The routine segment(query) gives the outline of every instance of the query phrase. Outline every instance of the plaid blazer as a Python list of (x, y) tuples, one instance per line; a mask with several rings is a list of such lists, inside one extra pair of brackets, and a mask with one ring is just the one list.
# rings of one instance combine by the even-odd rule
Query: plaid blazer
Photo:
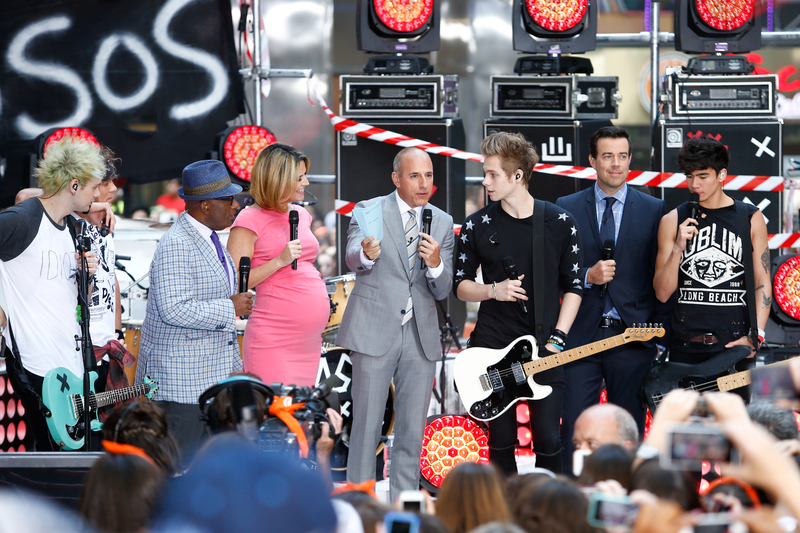
[[(230, 293), (227, 275), (212, 244), (201, 236), (187, 219), (184, 212), (160, 240), (150, 268), (150, 286), (135, 382), (140, 385), (145, 375), (158, 381), (158, 390), (153, 399), (188, 404), (197, 403), (202, 392), (226, 377), (233, 371), (242, 371), (242, 364), (235, 326), (235, 312)], [(229, 254), (225, 251), (227, 258), (233, 264)]]

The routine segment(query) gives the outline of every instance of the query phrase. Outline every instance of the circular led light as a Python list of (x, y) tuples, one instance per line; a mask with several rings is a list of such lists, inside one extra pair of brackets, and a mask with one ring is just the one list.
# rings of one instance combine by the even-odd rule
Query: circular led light
[(59, 128), (52, 132), (48, 137), (44, 145), (44, 149), (45, 153), (49, 144), (59, 140), (66, 136), (70, 136), (74, 138), (91, 141), (95, 144), (99, 145), (95, 136), (86, 130), (81, 128), (74, 127), (72, 128)]
[(420, 459), (420, 465), (422, 476), (435, 487), (440, 487), (447, 474), (457, 465), (467, 461), (479, 463), (487, 463), (489, 450), (488, 445), (488, 438), (482, 428), (469, 418), (457, 415), (445, 415), (430, 422), (425, 428)]
[(411, 32), (418, 29), (428, 22), (432, 13), (434, 0), (374, 0), (374, 5), (376, 13), (380, 21), (393, 30), (401, 32)]
[(570, 30), (580, 23), (586, 13), (588, 5), (588, 0), (526, 0), (527, 10), (534, 22), (545, 29), (558, 32)]
[(704, 22), (713, 28), (720, 30), (727, 31), (739, 29), (752, 18), (754, 11), (754, 0), (695, 0), (695, 4), (698, 14)]
[(243, 126), (235, 129), (229, 134), (224, 143), (223, 150), (224, 162), (234, 175), (243, 180), (249, 181), (254, 162), (258, 154), (268, 145), (276, 142), (274, 135), (265, 128), (257, 126)]
[(782, 264), (778, 268), (773, 281), (773, 290), (777, 304), (786, 314), (795, 319), (800, 320), (800, 256), (795, 256), (790, 258)]

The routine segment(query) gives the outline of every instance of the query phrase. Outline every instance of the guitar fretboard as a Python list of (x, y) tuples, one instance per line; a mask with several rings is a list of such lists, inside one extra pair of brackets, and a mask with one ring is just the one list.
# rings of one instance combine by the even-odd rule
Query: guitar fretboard
[(527, 376), (554, 368), (622, 345), (626, 344), (625, 336), (622, 333), (613, 337), (608, 338), (576, 348), (530, 361), (522, 365)]
[(132, 398), (145, 395), (149, 392), (150, 388), (149, 384), (143, 384), (90, 395), (89, 400), (89, 405), (92, 410), (99, 408)]
[[(728, 391), (748, 385), (752, 382), (751, 371), (747, 370), (730, 375), (721, 377), (716, 380), (718, 387), (720, 391)], [(774, 363), (764, 366), (785, 366), (790, 363), (791, 359), (786, 360)]]

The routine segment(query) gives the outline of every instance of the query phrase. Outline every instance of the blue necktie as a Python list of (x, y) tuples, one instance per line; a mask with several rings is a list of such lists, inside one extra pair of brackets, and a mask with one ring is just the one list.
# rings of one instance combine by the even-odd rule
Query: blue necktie
[[(616, 200), (616, 198), (610, 196), (605, 198), (606, 206), (602, 216), (600, 231), (600, 239), (603, 246), (607, 240), (616, 241), (616, 224), (613, 213), (613, 206)], [(608, 315), (614, 307), (609, 291), (606, 290), (603, 315)]]

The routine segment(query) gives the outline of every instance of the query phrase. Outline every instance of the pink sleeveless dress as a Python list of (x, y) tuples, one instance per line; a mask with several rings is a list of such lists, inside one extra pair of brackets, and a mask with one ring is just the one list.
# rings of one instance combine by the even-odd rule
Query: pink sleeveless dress
[[(302, 386), (314, 386), (321, 356), (322, 332), (329, 318), (330, 306), (324, 282), (313, 265), (319, 250), (319, 243), (311, 231), (311, 215), (304, 209), (291, 205), (299, 214), (298, 235), (303, 244), (302, 254), (297, 263), (297, 270), (292, 270), (290, 265), (282, 268), (255, 287), (256, 292), (255, 305), (246, 327), (243, 342), (244, 369), (257, 375), (267, 384), (278, 382)], [(252, 230), (257, 236), (251, 266), (252, 270), (280, 255), (290, 239), (288, 214), (263, 209), (256, 206), (242, 210), (232, 226)]]

